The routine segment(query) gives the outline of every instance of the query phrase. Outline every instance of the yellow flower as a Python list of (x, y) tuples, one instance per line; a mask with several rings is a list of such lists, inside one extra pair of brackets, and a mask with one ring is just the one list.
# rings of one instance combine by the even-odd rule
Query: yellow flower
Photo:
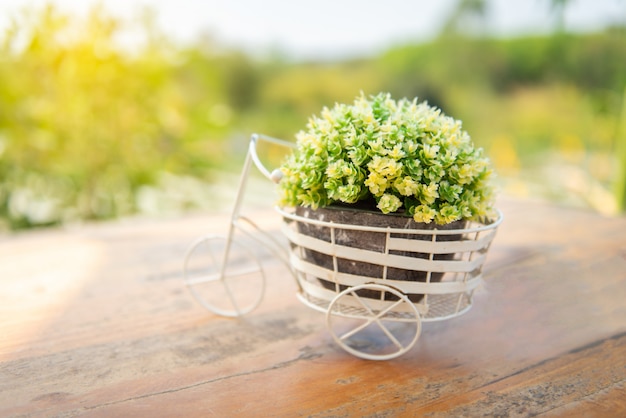
[(429, 159), (434, 159), (436, 158), (440, 148), (438, 145), (424, 145), (423, 150), (423, 154), (424, 158)]
[(386, 107), (392, 111), (395, 111), (397, 108), (396, 101), (392, 99), (390, 94), (388, 94), (387, 93), (386, 98), (384, 103)]
[(324, 119), (330, 123), (334, 123), (334, 118), (332, 113), (328, 107), (323, 107), (321, 114)]
[(384, 153), (384, 147), (383, 142), (381, 138), (377, 138), (379, 139), (369, 141), (368, 144), (370, 148), (372, 153), (374, 153), (375, 157), (373, 158), (375, 158)]
[(405, 176), (404, 178), (399, 178), (394, 182), (393, 186), (401, 195), (406, 196), (410, 196), (416, 194), (419, 190), (419, 184), (409, 176)]
[(458, 170), (458, 183), (461, 184), (467, 184), (471, 182), (474, 176), (474, 168), (469, 164), (463, 164)]
[(338, 178), (342, 177), (342, 170), (340, 165), (338, 161), (332, 163), (330, 163), (326, 169), (326, 175), (330, 178)]
[(418, 194), (420, 200), (423, 204), (432, 205), (439, 196), (438, 189), (439, 184), (435, 183), (430, 183), (428, 186), (424, 185), (420, 185), (420, 189)]
[(407, 141), (403, 143), (405, 151), (407, 154), (412, 155), (417, 151), (418, 147), (417, 143), (413, 141)]
[(390, 133), (393, 129), (394, 127), (391, 123), (391, 121), (388, 121), (379, 127), (381, 132), (386, 134)]
[(391, 212), (395, 212), (403, 204), (397, 196), (390, 194), (383, 194), (379, 200), (377, 206), (381, 211), (386, 214)]
[(402, 144), (396, 144), (393, 148), (392, 150), (387, 151), (387, 155), (396, 160), (398, 160), (402, 158), (406, 155), (402, 149)]
[(374, 196), (378, 196), (382, 195), (388, 186), (388, 182), (386, 178), (382, 176), (375, 172), (371, 172), (366, 180), (364, 184), (368, 187), (370, 191)]
[(368, 164), (369, 171), (375, 172), (383, 176), (388, 177), (396, 177), (402, 169), (402, 163), (393, 159), (380, 156), (376, 154)]
[(415, 212), (413, 217), (416, 222), (429, 223), (431, 222), (436, 214), (435, 210), (425, 205), (420, 205), (415, 208)]
[(353, 184), (347, 184), (338, 188), (337, 192), (339, 200), (346, 203), (354, 203), (357, 201), (361, 191), (360, 187)]
[(344, 134), (343, 139), (345, 145), (349, 147), (350, 146), (354, 146), (356, 143), (356, 135), (357, 137), (355, 126), (351, 125), (348, 132)]
[(441, 206), (439, 212), (435, 216), (435, 222), (438, 224), (447, 224), (455, 221), (460, 219), (461, 215), (460, 211), (456, 206), (445, 204)]

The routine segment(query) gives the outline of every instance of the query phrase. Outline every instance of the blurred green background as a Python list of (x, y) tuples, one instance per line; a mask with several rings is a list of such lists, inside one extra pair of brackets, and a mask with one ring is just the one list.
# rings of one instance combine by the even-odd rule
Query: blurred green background
[[(293, 59), (280, 53), (259, 56), (218, 44), (206, 36), (184, 45), (173, 41), (156, 25), (157, 10), (145, 9), (132, 23), (113, 16), (102, 6), (94, 7), (87, 16), (76, 17), (50, 6), (16, 12), (10, 24), (0, 35), (0, 232), (141, 214), (154, 214), (213, 209), (223, 201), (214, 185), (236, 188), (236, 182), (220, 173), (239, 174), (250, 134), (254, 131), (291, 140), (310, 115), (338, 101), (351, 101), (362, 91), (367, 95), (389, 90), (395, 98), (416, 96), (442, 108), (448, 114), (462, 121), (475, 142), (484, 148), (495, 164), (502, 193), (589, 208), (608, 215), (623, 212), (626, 206), (626, 27), (622, 21), (588, 33), (569, 32), (559, 23), (569, 1), (546, 1), (555, 22), (552, 32), (503, 38), (462, 30), (468, 19), (480, 25), (490, 1), (460, 0), (446, 17), (437, 36), (425, 42), (398, 44), (372, 56), (331, 60)], [(120, 47), (119, 34), (130, 26), (147, 41), (132, 49)]]

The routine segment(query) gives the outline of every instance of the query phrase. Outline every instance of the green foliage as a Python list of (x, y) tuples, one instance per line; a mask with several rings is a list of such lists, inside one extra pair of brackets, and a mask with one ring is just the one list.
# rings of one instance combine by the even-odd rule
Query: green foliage
[(591, 92), (618, 88), (626, 83), (626, 32), (626, 28), (612, 28), (603, 33), (582, 35), (565, 34), (553, 37), (535, 36), (512, 39), (473, 38), (469, 37), (440, 38), (429, 44), (411, 45), (391, 49), (380, 58), (380, 65), (387, 78), (395, 80), (399, 88), (412, 83), (444, 91), (470, 84), (492, 89), (498, 93), (505, 93), (520, 86), (550, 83), (568, 83)]
[(121, 52), (113, 43), (121, 24), (96, 8), (86, 22), (74, 21), (49, 7), (32, 20), (19, 22), (5, 35), (0, 52), (0, 140), (3, 157), (0, 161), (0, 216), (13, 228), (53, 224), (75, 219), (102, 219), (131, 213), (136, 210), (135, 195), (142, 186), (154, 183), (161, 171), (189, 172), (199, 175), (213, 165), (211, 153), (219, 153), (219, 136), (221, 121), (208, 119), (211, 110), (224, 100), (225, 93), (218, 91), (219, 79), (203, 74), (204, 62), (198, 66), (189, 55), (180, 65), (172, 57), (178, 52), (169, 47), (149, 25), (144, 29), (153, 41), (142, 50), (132, 54)]
[[(605, 155), (602, 167), (611, 167), (620, 144), (618, 130), (626, 79), (626, 28), (617, 27), (599, 33), (496, 39), (469, 36), (454, 32), (426, 44), (398, 46), (374, 58), (321, 64), (252, 59), (241, 52), (219, 49), (205, 38), (188, 47), (175, 46), (156, 27), (149, 12), (132, 28), (148, 41), (132, 51), (121, 49), (116, 41), (129, 23), (116, 20), (97, 7), (86, 20), (75, 19), (49, 7), (21, 14), (0, 38), (0, 230), (59, 224), (71, 220), (112, 218), (141, 210), (141, 192), (167, 178), (169, 189), (175, 176), (209, 180), (213, 169), (237, 164), (242, 148), (233, 141), (255, 131), (289, 139), (305, 124), (309, 116), (322, 107), (349, 101), (361, 90), (367, 95), (388, 90), (394, 97), (421, 98), (462, 120), (476, 144), (486, 148), (499, 172), (514, 175), (530, 164), (536, 156), (551, 151), (567, 155)], [(610, 186), (615, 183), (615, 172), (589, 168), (591, 176)], [(585, 163), (586, 157), (572, 157), (575, 163)]]
[(622, 211), (626, 211), (626, 88), (624, 88), (620, 119), (617, 131), (617, 136), (618, 140), (616, 150), (618, 157), (619, 165), (617, 181), (615, 183), (615, 193), (618, 207)]
[(418, 222), (446, 224), (462, 219), (476, 219), (489, 215), (493, 209), (493, 187), (489, 182), (491, 171), (488, 160), (482, 156), (482, 150), (474, 148), (469, 136), (461, 127), (461, 122), (442, 114), (440, 110), (425, 103), (403, 99), (396, 102), (390, 95), (381, 93), (368, 99), (363, 95), (356, 99), (352, 105), (336, 104), (332, 109), (324, 108), (319, 116), (311, 117), (306, 129), (298, 133), (296, 150), (281, 168), (284, 175), (280, 182), (281, 204), (292, 206), (303, 205), (315, 208), (336, 204), (354, 204), (373, 210), (377, 209), (386, 214), (400, 212), (412, 217)]

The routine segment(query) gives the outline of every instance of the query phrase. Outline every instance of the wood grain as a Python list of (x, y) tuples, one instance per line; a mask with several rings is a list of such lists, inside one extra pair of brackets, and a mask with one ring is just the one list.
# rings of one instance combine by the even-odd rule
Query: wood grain
[[(505, 216), (485, 266), (486, 281), (469, 313), (453, 320), (425, 324), (416, 346), (404, 356), (388, 362), (365, 361), (348, 355), (335, 344), (325, 326), (323, 315), (300, 304), (295, 297), (296, 286), (286, 267), (256, 246), (269, 282), (262, 305), (243, 319), (231, 319), (215, 316), (198, 305), (183, 285), (181, 271), (183, 256), (189, 244), (202, 233), (226, 232), (228, 214), (198, 215), (166, 220), (134, 220), (57, 230), (40, 231), (0, 238), (0, 416), (269, 416), (287, 417), (398, 416), (626, 416), (626, 220), (534, 202), (504, 199), (500, 204)], [(254, 216), (264, 229), (276, 233), (279, 221), (272, 211), (255, 209)]]

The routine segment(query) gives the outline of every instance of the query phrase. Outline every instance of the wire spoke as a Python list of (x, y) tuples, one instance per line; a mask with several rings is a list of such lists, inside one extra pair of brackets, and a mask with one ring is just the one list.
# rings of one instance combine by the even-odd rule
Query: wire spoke
[(356, 299), (361, 305), (370, 315), (369, 317), (365, 316), (361, 317), (366, 321), (364, 323), (345, 333), (338, 337), (342, 340), (345, 340), (353, 336), (366, 328), (375, 322), (381, 330), (390, 340), (394, 345), (400, 349), (403, 349), (404, 347), (385, 325), (381, 322), (381, 318), (388, 312), (405, 302), (402, 298), (387, 307), (376, 314), (360, 295), (358, 295), (354, 290), (348, 293), (356, 298)]
[[(398, 357), (409, 350), (415, 343), (419, 337), (421, 329), (420, 311), (401, 291), (385, 285), (373, 283), (367, 283), (346, 289), (335, 296), (328, 307), (326, 316), (327, 324), (336, 342), (348, 352), (358, 357), (373, 360), (384, 360)], [(401, 335), (402, 329), (392, 325), (396, 322), (409, 322), (407, 317), (398, 317), (388, 314), (404, 312), (402, 304), (409, 304), (408, 308), (412, 308), (412, 322), (415, 327), (415, 331), (409, 339), (405, 342)], [(360, 290), (375, 291), (382, 292), (380, 299), (357, 295)], [(345, 327), (339, 326), (333, 326), (332, 318), (336, 316), (348, 318), (354, 321), (345, 323)], [(340, 308), (345, 304), (358, 310), (357, 312), (343, 313)], [(399, 299), (391, 302), (384, 299), (386, 292), (395, 296)], [(375, 323), (376, 327), (370, 330), (365, 329)], [(350, 298), (342, 303), (341, 299), (346, 297)], [(360, 332), (364, 331), (363, 335), (355, 336)]]
[(385, 334), (391, 340), (394, 345), (400, 349), (403, 349), (404, 347), (388, 329), (381, 321), (377, 320), (376, 321), (376, 322), (380, 328)]
[(403, 299), (400, 299), (393, 304), (387, 307), (382, 310), (377, 314), (375, 313), (367, 303), (365, 303), (364, 298), (360, 296), (353, 291), (349, 293), (352, 294), (361, 305), (364, 309), (368, 311), (370, 315), (379, 318), (395, 308), (405, 302)]

